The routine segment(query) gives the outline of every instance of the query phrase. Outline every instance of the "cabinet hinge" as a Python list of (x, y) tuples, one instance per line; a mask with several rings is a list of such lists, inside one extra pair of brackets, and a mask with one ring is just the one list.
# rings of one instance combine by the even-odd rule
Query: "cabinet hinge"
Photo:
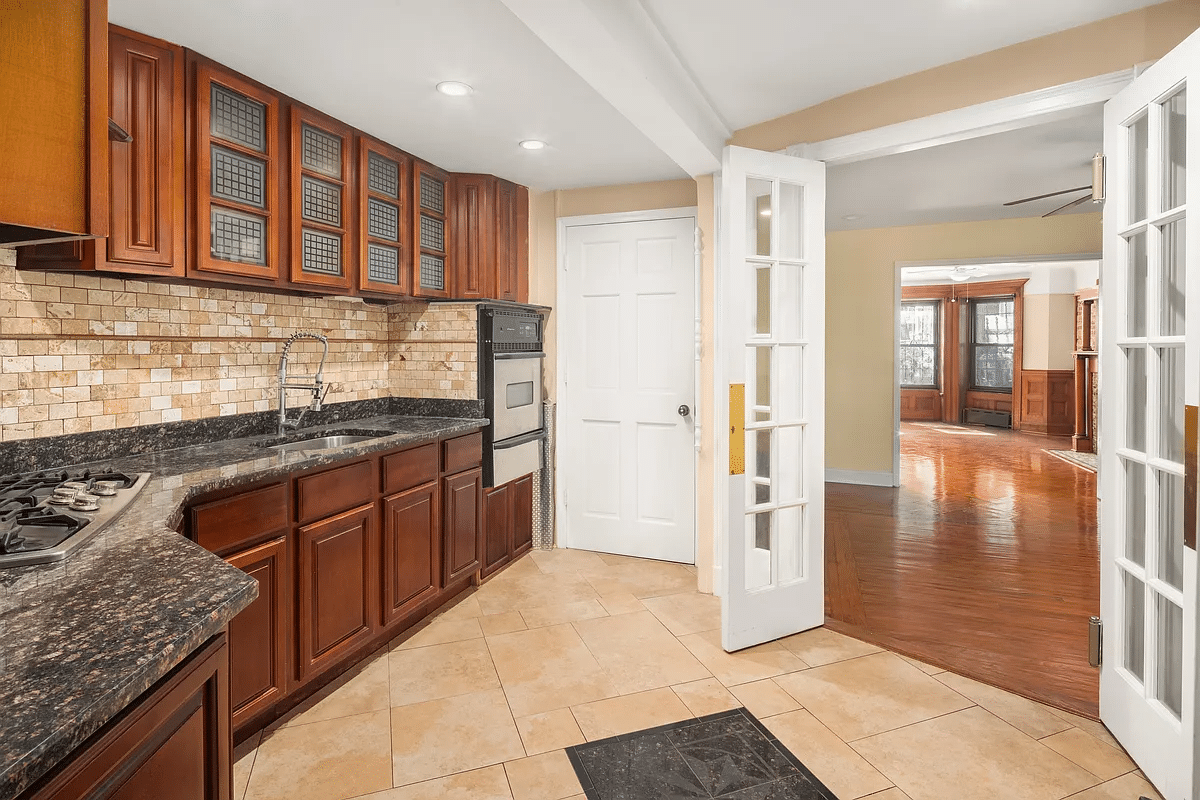
[(1103, 625), (1101, 618), (1096, 616), (1092, 616), (1089, 621), (1088, 656), (1088, 660), (1091, 667), (1100, 667), (1102, 662), (1102, 647)]

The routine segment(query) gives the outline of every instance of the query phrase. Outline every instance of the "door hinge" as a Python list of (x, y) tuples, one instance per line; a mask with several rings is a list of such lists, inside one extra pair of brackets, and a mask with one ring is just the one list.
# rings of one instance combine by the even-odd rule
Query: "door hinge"
[(1089, 631), (1088, 660), (1091, 667), (1100, 667), (1102, 662), (1102, 646), (1103, 624), (1101, 618), (1097, 616), (1092, 616), (1089, 621)]

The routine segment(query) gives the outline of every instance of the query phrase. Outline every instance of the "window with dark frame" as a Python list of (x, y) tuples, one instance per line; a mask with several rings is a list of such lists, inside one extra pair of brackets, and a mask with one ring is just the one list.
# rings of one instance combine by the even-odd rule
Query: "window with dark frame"
[(1011, 392), (1013, 387), (1015, 326), (1015, 299), (1011, 297), (974, 299), (970, 301), (971, 389), (995, 392)]
[(939, 384), (940, 340), (939, 311), (940, 302), (936, 300), (902, 301), (900, 319), (900, 381), (902, 388), (937, 388)]

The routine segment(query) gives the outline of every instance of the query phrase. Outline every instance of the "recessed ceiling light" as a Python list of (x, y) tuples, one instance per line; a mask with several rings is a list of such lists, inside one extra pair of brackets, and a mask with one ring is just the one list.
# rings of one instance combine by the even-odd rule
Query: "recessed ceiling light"
[(519, 141), (519, 146), (527, 150), (538, 150), (543, 149), (548, 145), (544, 141), (533, 139), (526, 140)]
[(862, 218), (864, 216), (861, 214), (848, 214), (843, 217), (844, 220), (851, 221), (857, 220)]
[(465, 96), (473, 93), (473, 88), (469, 85), (465, 83), (457, 81), (444, 81), (436, 84), (436, 89), (441, 93), (450, 96)]

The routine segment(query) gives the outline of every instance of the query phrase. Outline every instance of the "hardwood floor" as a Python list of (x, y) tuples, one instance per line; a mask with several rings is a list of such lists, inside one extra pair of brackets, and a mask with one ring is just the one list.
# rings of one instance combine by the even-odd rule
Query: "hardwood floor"
[(1069, 449), (1069, 438), (1036, 436), (997, 429), (953, 426), (939, 423), (903, 423), (901, 441), (901, 489), (834, 484), (826, 485), (826, 612), (828, 627), (1037, 700), (1095, 719), (1098, 713), (1098, 670), (1087, 664), (1088, 618), (1099, 613), (1099, 573), (1095, 475), (1052, 456), (1043, 449)]

